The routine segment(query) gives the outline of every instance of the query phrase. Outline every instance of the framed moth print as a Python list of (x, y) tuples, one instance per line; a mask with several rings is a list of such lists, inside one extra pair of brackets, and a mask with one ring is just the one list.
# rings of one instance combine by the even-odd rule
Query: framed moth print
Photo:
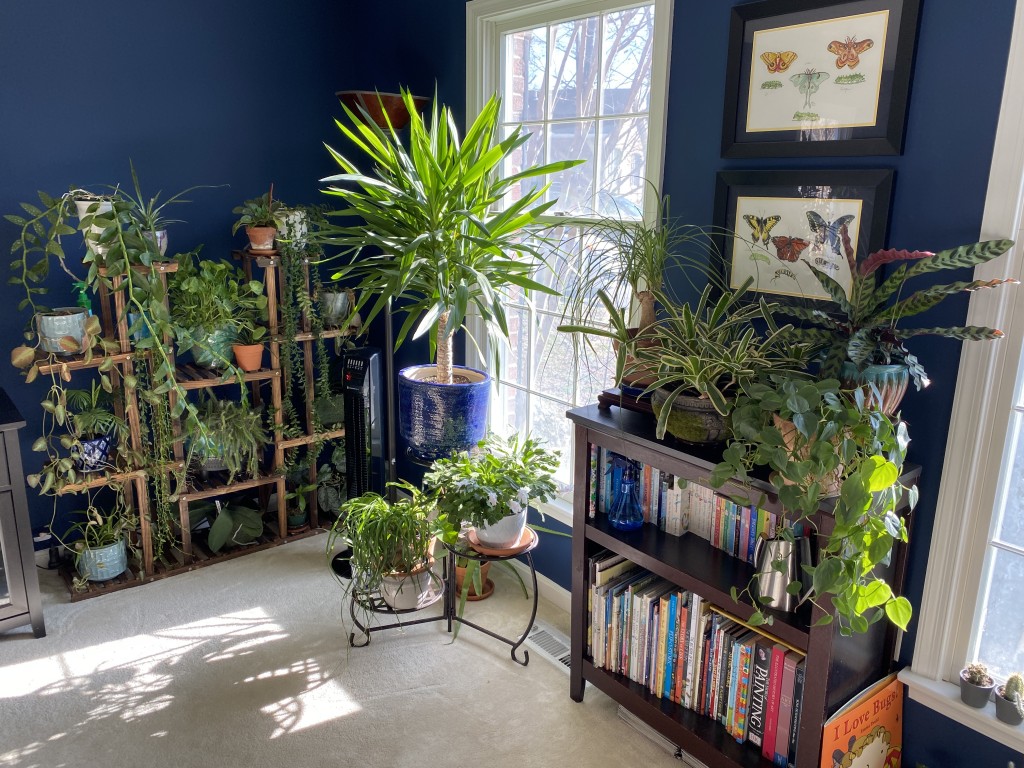
[(760, 157), (890, 155), (901, 154), (920, 0), (766, 0), (737, 6), (732, 11), (722, 150), (724, 157)]
[(848, 294), (853, 268), (871, 252), (884, 248), (894, 172), (887, 170), (766, 170), (762, 171), (721, 171), (717, 177), (715, 221), (723, 234), (720, 249), (725, 261), (725, 280), (733, 290), (752, 280), (751, 290), (772, 299), (785, 298), (795, 303), (831, 302), (831, 297), (822, 287), (811, 266), (835, 279)]

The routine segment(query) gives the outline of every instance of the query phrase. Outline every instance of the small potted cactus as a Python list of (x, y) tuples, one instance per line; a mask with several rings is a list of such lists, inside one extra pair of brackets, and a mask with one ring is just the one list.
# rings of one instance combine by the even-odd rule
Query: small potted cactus
[(1012, 673), (1005, 684), (997, 689), (996, 704), (996, 714), (998, 719), (1011, 725), (1019, 725), (1024, 719), (1024, 677), (1019, 673)]
[(995, 686), (995, 682), (988, 672), (987, 665), (980, 663), (970, 663), (960, 672), (960, 684), (961, 700), (970, 706), (977, 708), (984, 708), (989, 700), (991, 692)]

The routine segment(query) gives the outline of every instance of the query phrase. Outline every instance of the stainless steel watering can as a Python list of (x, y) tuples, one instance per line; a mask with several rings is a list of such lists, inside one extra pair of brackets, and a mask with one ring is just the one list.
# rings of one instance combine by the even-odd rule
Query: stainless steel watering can
[(797, 551), (794, 542), (786, 539), (773, 539), (759, 538), (755, 546), (754, 560), (757, 571), (755, 577), (758, 593), (773, 609), (786, 612), (793, 612), (796, 608), (798, 596), (787, 592), (787, 586), (793, 581), (798, 579)]

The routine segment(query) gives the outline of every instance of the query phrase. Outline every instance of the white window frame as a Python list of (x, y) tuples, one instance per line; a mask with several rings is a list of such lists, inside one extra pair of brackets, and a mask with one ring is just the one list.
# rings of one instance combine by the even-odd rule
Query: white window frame
[[(912, 667), (901, 672), (900, 679), (908, 685), (910, 697), (967, 726), (1018, 751), (1024, 751), (1024, 733), (995, 719), (993, 702), (980, 711), (960, 703), (957, 680), (971, 644), (973, 627), (978, 619), (976, 605), (983, 586), (985, 556), (992, 527), (1009, 429), (1008, 419), (1014, 400), (1024, 335), (1024, 295), (1019, 287), (1000, 291), (975, 293), (969, 303), (968, 324), (1001, 328), (1008, 336), (1005, 342), (964, 344), (962, 351), (919, 618)], [(1018, 2), (1016, 11), (980, 239), (1014, 238), (1018, 244), (1004, 256), (975, 269), (975, 279), (1013, 277), (1024, 281), (1024, 229), (1022, 223), (1024, 168), (1024, 3)]]
[[(507, 33), (575, 18), (600, 14), (608, 11), (653, 4), (655, 16), (648, 128), (646, 177), (661, 191), (664, 165), (672, 20), (675, 0), (473, 0), (467, 3), (466, 106), (469, 120), (478, 113), (500, 84), (501, 70), (502, 37)], [(572, 506), (567, 500), (557, 499), (541, 506), (541, 511), (568, 525), (572, 523)], [(659, 203), (656, 195), (645, 194), (644, 218), (650, 222), (656, 217)], [(467, 347), (468, 364), (480, 367), (483, 363), (474, 348)], [(545, 216), (543, 221), (570, 224), (581, 219), (570, 217)], [(472, 316), (466, 323), (474, 324), (473, 331), (483, 330)]]

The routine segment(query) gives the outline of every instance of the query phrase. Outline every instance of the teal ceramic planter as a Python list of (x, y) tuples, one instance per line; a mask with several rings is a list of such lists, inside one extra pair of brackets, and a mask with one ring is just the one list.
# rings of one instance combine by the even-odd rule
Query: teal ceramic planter
[(878, 391), (882, 402), (874, 404), (888, 416), (892, 416), (898, 409), (907, 390), (910, 379), (910, 369), (905, 365), (898, 364), (882, 365), (868, 365), (859, 370), (855, 363), (846, 360), (841, 370), (841, 377), (844, 388), (851, 389), (866, 387), (866, 394), (871, 402), (874, 402), (874, 395), (871, 389), (872, 384)]
[(127, 557), (125, 542), (121, 540), (113, 544), (96, 548), (85, 548), (78, 552), (77, 566), (80, 574), (90, 581), (107, 581), (116, 577), (125, 571), (127, 567)]

